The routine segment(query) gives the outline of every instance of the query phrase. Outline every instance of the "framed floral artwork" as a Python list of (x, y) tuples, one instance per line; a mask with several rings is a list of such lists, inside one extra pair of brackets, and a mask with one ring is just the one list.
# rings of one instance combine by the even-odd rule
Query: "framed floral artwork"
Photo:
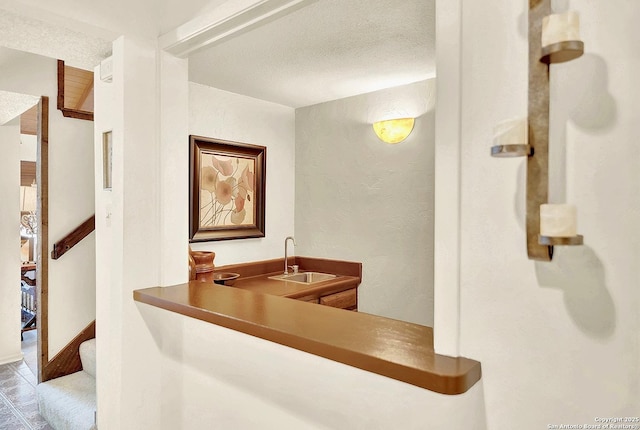
[(190, 139), (190, 242), (265, 237), (265, 187), (266, 147), (192, 135)]

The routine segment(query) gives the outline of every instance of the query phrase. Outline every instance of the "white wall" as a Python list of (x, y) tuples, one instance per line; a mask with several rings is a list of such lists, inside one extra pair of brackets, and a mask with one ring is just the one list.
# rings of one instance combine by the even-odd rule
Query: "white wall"
[[(595, 417), (637, 416), (640, 406), (640, 322), (637, 309), (640, 304), (640, 231), (637, 226), (640, 213), (640, 150), (637, 143), (640, 91), (635, 79), (640, 73), (639, 47), (640, 31), (634, 18), (640, 15), (640, 3), (621, 0), (606, 2), (571, 2), (572, 8), (580, 13), (585, 55), (574, 62), (551, 66), (551, 143), (555, 154), (566, 149), (566, 163), (554, 158), (550, 193), (555, 201), (566, 200), (578, 206), (578, 231), (586, 237), (584, 247), (556, 247), (553, 263), (534, 262), (526, 258), (523, 207), (525, 159), (504, 160), (488, 157), (493, 126), (505, 119), (526, 114), (527, 80), (526, 1), (492, 0), (488, 2), (463, 1), (461, 131), (461, 225), (460, 282), (461, 354), (482, 361), (488, 429), (539, 429), (551, 424), (594, 424)], [(439, 76), (450, 72), (440, 69)]]
[(132, 298), (132, 290), (159, 285), (162, 253), (160, 238), (161, 203), (160, 192), (161, 153), (158, 149), (159, 135), (156, 49), (154, 44), (120, 37), (113, 45), (113, 82), (108, 84), (95, 79), (96, 120), (95, 153), (102, 154), (102, 133), (109, 130), (113, 131), (113, 187), (111, 191), (102, 190), (102, 156), (96, 157), (96, 229), (98, 256), (95, 275), (97, 279), (97, 380), (98, 424), (99, 428), (160, 428), (160, 357), (149, 332)]
[[(296, 201), (295, 214), (297, 253), (303, 255), (363, 262), (363, 280), (359, 288), (358, 306), (361, 311), (429, 326), (433, 326), (433, 236), (435, 79), (296, 109)], [(401, 144), (391, 145), (380, 142), (370, 124), (389, 117), (416, 117), (413, 133)]]
[[(197, 84), (189, 83), (189, 134), (259, 145), (267, 147), (266, 156), (265, 237), (261, 238), (195, 243), (191, 244), (192, 250), (210, 250), (216, 252), (215, 265), (221, 265), (284, 257), (284, 238), (294, 233), (294, 187), (295, 177), (294, 170), (295, 154), (294, 109), (287, 107)], [(188, 136), (185, 136), (180, 150), (188, 152)], [(185, 163), (181, 174), (188, 176), (188, 163)], [(185, 220), (189, 220), (186, 210), (183, 214)]]
[(159, 79), (161, 104), (160, 109), (160, 171), (161, 191), (160, 195), (161, 239), (161, 276), (160, 285), (172, 285), (184, 282), (188, 277), (188, 266), (183, 263), (188, 260), (188, 215), (185, 211), (189, 203), (188, 188), (189, 180), (187, 172), (189, 160), (188, 144), (186, 140), (189, 133), (189, 100), (188, 61), (162, 52), (159, 58)]
[(2, 148), (2, 157), (0, 157), (0, 185), (0, 220), (0, 245), (0, 259), (2, 266), (0, 273), (0, 364), (20, 360), (22, 356), (20, 338), (20, 304), (21, 300), (20, 285), (20, 241), (19, 224), (20, 146), (20, 131), (19, 118), (0, 126), (0, 148)]
[(231, 330), (146, 305), (139, 305), (140, 310), (162, 354), (162, 410), (159, 429), (194, 429), (205, 428), (238, 429), (388, 429), (465, 428), (483, 430), (482, 382), (477, 384), (465, 394), (453, 396), (439, 394), (388, 378)]
[[(2, 72), (0, 76), (0, 89), (32, 95), (49, 97), (49, 247), (44, 257), (48, 259), (54, 243), (61, 239), (94, 213), (93, 176), (93, 122), (66, 118), (56, 108), (57, 84), (57, 63), (55, 59), (3, 48)], [(53, 356), (88, 324), (95, 318), (95, 243), (93, 233), (60, 259), (49, 261), (49, 359)], [(4, 243), (0, 246), (14, 247), (11, 243)]]
[[(52, 93), (50, 97), (50, 104), (49, 161), (49, 242), (48, 258), (55, 242), (60, 240), (94, 214), (94, 210), (93, 122), (63, 117), (61, 112), (55, 108), (55, 98)], [(95, 318), (96, 307), (95, 280), (95, 234), (91, 233), (58, 260), (49, 260), (49, 357), (51, 358)]]
[(35, 162), (37, 155), (37, 135), (30, 135), (20, 134), (20, 160), (31, 161)]

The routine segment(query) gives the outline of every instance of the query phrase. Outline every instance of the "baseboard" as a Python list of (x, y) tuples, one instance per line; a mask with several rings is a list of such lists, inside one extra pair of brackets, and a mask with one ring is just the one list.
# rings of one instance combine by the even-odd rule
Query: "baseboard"
[(86, 327), (44, 366), (41, 383), (49, 380), (74, 373), (83, 369), (82, 368), (79, 352), (80, 344), (87, 340), (95, 338), (95, 320)]
[(2, 365), (19, 361), (23, 359), (23, 354), (21, 351), (20, 353), (12, 355), (7, 356), (0, 358), (0, 365)]

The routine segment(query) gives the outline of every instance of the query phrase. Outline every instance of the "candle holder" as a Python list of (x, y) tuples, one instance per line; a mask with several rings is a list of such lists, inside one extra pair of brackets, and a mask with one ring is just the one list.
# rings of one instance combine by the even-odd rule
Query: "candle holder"
[(576, 231), (577, 219), (577, 211), (575, 206), (567, 204), (542, 204), (540, 207), (540, 233), (538, 237), (538, 243), (545, 246), (564, 245), (583, 245), (583, 236), (577, 235)]
[(579, 24), (578, 15), (574, 12), (551, 15), (550, 0), (529, 0), (529, 60), (528, 113), (525, 137), (514, 128), (501, 124), (494, 131), (494, 145), (491, 149), (491, 156), (498, 157), (527, 156), (526, 205), (527, 254), (530, 260), (551, 261), (554, 247), (560, 245), (583, 245), (583, 236), (575, 234), (575, 231), (555, 233), (541, 232), (541, 206), (548, 202), (549, 136), (549, 68), (551, 64), (559, 63), (577, 58), (584, 53), (584, 44), (579, 38)]
[(532, 154), (532, 149), (528, 143), (528, 127), (526, 118), (507, 121), (498, 125), (494, 129), (494, 145), (491, 149), (491, 155), (494, 157), (513, 157), (528, 156)]
[(545, 16), (542, 21), (541, 46), (541, 54), (540, 61), (546, 64), (560, 63), (572, 60), (583, 55), (584, 49), (584, 45), (579, 36), (579, 17), (577, 13), (573, 11), (569, 11), (564, 13)]

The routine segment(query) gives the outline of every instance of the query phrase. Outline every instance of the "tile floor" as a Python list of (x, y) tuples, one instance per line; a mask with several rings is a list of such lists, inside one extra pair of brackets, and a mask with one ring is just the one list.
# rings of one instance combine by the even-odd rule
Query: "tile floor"
[(23, 349), (27, 361), (24, 360), (0, 366), (0, 430), (53, 430), (39, 414), (35, 393), (36, 379), (33, 371), (27, 363), (31, 363), (35, 361), (30, 355), (33, 351), (32, 344), (35, 340), (35, 332), (25, 332), (25, 339), (23, 343)]

